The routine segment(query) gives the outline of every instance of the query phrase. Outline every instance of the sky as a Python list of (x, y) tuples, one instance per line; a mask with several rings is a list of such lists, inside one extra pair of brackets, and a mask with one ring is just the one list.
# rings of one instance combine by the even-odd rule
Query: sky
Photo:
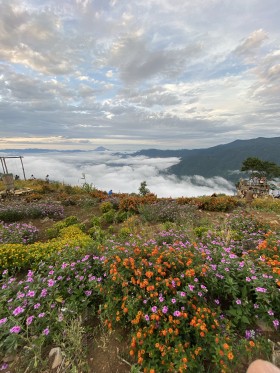
[(147, 148), (173, 149), (178, 148), (192, 149), (209, 147), (230, 142), (239, 139), (280, 136), (279, 116), (280, 110), (280, 0), (58, 0), (0, 0), (0, 149), (44, 148), (53, 149), (77, 149), (90, 150), (100, 146), (113, 150), (133, 150)]

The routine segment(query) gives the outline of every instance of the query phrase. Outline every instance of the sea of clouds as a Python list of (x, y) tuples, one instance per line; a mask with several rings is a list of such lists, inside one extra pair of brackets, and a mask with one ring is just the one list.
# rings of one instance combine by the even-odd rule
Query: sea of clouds
[[(233, 184), (221, 177), (205, 178), (199, 175), (187, 176), (181, 179), (175, 176), (164, 173), (169, 167), (179, 162), (179, 158), (172, 157), (168, 158), (150, 158), (143, 156), (133, 156), (127, 153), (115, 153), (108, 151), (100, 152), (94, 151), (90, 152), (54, 152), (44, 153), (32, 153), (24, 155), (23, 162), (26, 175), (26, 178), (30, 178), (32, 174), (36, 178), (44, 179), (48, 173), (50, 181), (60, 181), (66, 184), (82, 186), (85, 182), (101, 190), (109, 191), (111, 189), (116, 193), (137, 193), (141, 182), (145, 180), (150, 191), (160, 197), (170, 197), (174, 198), (184, 196), (188, 197), (195, 196), (210, 195), (214, 193), (222, 193), (233, 196), (235, 188)], [(20, 161), (17, 159), (6, 159), (9, 172), (16, 174), (23, 178)]]

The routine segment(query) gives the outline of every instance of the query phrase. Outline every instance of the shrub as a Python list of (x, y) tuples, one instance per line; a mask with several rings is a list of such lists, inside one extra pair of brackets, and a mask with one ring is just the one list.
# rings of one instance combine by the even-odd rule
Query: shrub
[[(78, 219), (76, 216), (69, 216), (63, 220), (56, 223), (50, 228), (49, 227), (46, 231), (48, 238), (54, 238), (58, 236), (61, 229), (72, 225), (78, 225), (79, 220)], [(83, 231), (82, 226), (80, 226), (80, 227)]]
[(5, 224), (0, 222), (0, 245), (2, 244), (13, 243), (21, 243), (25, 245), (28, 244), (35, 242), (38, 236), (38, 229), (34, 226), (33, 225), (24, 223), (24, 224), (17, 223)]
[(42, 261), (48, 261), (53, 254), (57, 254), (69, 250), (67, 249), (78, 247), (82, 253), (86, 248), (90, 248), (92, 244), (92, 240), (89, 236), (82, 232), (80, 228), (76, 226), (70, 226), (61, 229), (57, 238), (48, 241), (43, 243), (39, 242), (27, 245), (19, 244), (4, 244), (0, 245), (0, 269), (9, 269), (14, 271), (29, 267), (34, 268)]
[(113, 209), (113, 205), (112, 203), (107, 201), (108, 202), (103, 202), (101, 203), (99, 209), (100, 207), (100, 210), (103, 214), (108, 212)]
[(219, 196), (217, 197), (202, 197), (198, 199), (199, 203), (199, 207), (203, 210), (210, 211), (217, 211), (228, 212), (239, 206), (240, 202), (237, 198), (226, 196)]
[(194, 218), (195, 213), (196, 209), (194, 206), (188, 205), (179, 205), (175, 202), (166, 200), (164, 201), (160, 201), (154, 204), (150, 205), (143, 205), (139, 206), (139, 213), (146, 221), (151, 222), (173, 222), (182, 223), (187, 221), (191, 222)]
[(57, 204), (35, 203), (28, 204), (23, 204), (19, 205), (5, 206), (0, 208), (0, 220), (7, 222), (14, 222), (25, 218), (29, 218), (33, 219), (37, 218), (46, 217), (52, 218), (57, 220), (63, 218), (64, 210), (62, 206)]
[(112, 209), (104, 213), (103, 214), (100, 219), (101, 219), (101, 222), (105, 224), (112, 224), (114, 221), (115, 215), (115, 211)]
[(278, 214), (280, 213), (280, 199), (266, 198), (255, 198), (252, 203), (252, 207), (253, 207), (260, 210), (268, 211), (272, 211)]
[[(43, 361), (49, 346), (62, 346), (65, 361), (69, 361), (66, 370), (70, 367), (73, 372), (83, 372), (76, 365), (82, 356), (77, 357), (77, 353), (82, 354), (81, 349), (73, 352), (73, 346), (79, 347), (77, 339), (82, 337), (78, 328), (71, 327), (72, 323), (80, 318), (80, 326), (85, 320), (81, 317), (87, 309), (94, 315), (100, 302), (97, 290), (98, 284), (102, 284), (104, 277), (104, 273), (102, 269), (102, 263), (104, 259), (97, 256), (85, 255), (80, 253), (75, 261), (72, 256), (57, 257), (52, 265), (42, 263), (35, 271), (29, 270), (27, 274), (19, 279), (8, 276), (7, 271), (3, 272), (0, 282), (1, 291), (0, 308), (0, 343), (1, 347), (0, 362), (4, 356), (17, 354), (18, 358), (13, 363), (13, 371), (40, 372), (45, 371)], [(72, 341), (72, 352), (69, 345)], [(72, 337), (70, 340), (70, 333), (72, 329)]]

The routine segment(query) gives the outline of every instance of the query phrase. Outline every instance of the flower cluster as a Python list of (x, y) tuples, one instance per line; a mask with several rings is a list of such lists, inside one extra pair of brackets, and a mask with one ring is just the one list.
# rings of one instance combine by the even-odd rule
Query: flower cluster
[(0, 221), (0, 246), (1, 244), (12, 243), (16, 243), (29, 244), (35, 242), (38, 236), (38, 229), (34, 226), (30, 224), (22, 223), (24, 224), (18, 223), (13, 223), (9, 224), (1, 223)]

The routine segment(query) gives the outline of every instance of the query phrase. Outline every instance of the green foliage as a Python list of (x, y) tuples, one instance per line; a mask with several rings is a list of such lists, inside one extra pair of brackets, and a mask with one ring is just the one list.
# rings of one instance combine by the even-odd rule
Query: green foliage
[(144, 182), (141, 182), (140, 186), (138, 190), (139, 190), (139, 194), (142, 196), (144, 196), (150, 193), (150, 191), (147, 187), (147, 185), (146, 181), (142, 181)]
[(86, 183), (84, 183), (82, 187), (83, 191), (87, 193), (91, 193), (95, 191), (96, 190), (95, 186), (91, 183), (92, 184)]
[(105, 224), (110, 224), (114, 223), (115, 215), (115, 211), (112, 209), (102, 214), (101, 218), (100, 218), (102, 223)]
[[(49, 239), (53, 238), (58, 237), (59, 233), (63, 228), (73, 225), (78, 225), (79, 221), (77, 217), (75, 216), (68, 216), (63, 220), (56, 223), (50, 228), (47, 229), (46, 232)], [(80, 224), (80, 228), (82, 229), (83, 228)]]
[(118, 237), (121, 239), (127, 239), (131, 234), (132, 233), (129, 228), (125, 227), (123, 227), (119, 230), (118, 235)]
[(179, 205), (174, 201), (160, 201), (154, 204), (147, 204), (139, 206), (139, 212), (143, 219), (149, 222), (172, 222), (183, 223), (190, 222), (194, 219), (196, 210), (197, 210), (195, 206), (189, 205)]
[(249, 157), (243, 161), (241, 171), (248, 172), (252, 175), (255, 175), (259, 177), (265, 176), (268, 179), (272, 179), (280, 176), (280, 168), (276, 163), (262, 160), (258, 158), (254, 157)]
[(252, 207), (259, 210), (268, 211), (268, 212), (270, 211), (280, 214), (280, 199), (275, 199), (271, 198), (263, 199), (258, 198), (253, 200)]
[(112, 203), (107, 201), (108, 202), (103, 202), (101, 203), (99, 208), (100, 210), (103, 214), (109, 212), (111, 210), (113, 210), (113, 205)]

